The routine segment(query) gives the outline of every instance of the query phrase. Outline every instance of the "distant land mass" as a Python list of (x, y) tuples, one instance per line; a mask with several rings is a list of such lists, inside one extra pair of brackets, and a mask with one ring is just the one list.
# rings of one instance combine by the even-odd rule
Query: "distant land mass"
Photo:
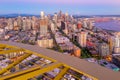
[[(33, 16), (40, 17), (40, 15), (28, 14), (20, 14), (15, 13), (11, 14), (2, 14), (1, 13), (0, 18), (4, 18), (2, 17), (7, 18), (12, 18), (20, 16), (25, 17), (23, 16), (27, 17), (31, 16), (29, 17)], [(120, 17), (120, 15), (73, 15), (74, 18), (87, 18), (100, 17)], [(49, 15), (54, 16), (52, 14)]]
[(4, 18), (2, 17), (7, 18), (12, 18), (20, 16), (25, 17), (23, 16), (27, 17), (31, 16), (29, 17), (34, 16), (39, 17), (39, 15), (27, 14), (4, 14), (6, 15), (2, 14), (4, 15), (0, 15), (0, 18)]

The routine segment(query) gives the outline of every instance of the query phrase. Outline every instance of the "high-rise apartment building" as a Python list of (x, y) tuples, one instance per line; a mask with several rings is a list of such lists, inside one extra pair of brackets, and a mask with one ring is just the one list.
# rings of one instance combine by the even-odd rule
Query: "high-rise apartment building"
[(116, 34), (114, 44), (114, 52), (116, 53), (120, 53), (120, 35), (118, 34)]
[(41, 15), (40, 24), (40, 35), (46, 35), (48, 31), (48, 20), (46, 15), (46, 18), (43, 11), (41, 11)]
[(92, 21), (88, 21), (88, 29), (92, 30), (94, 25)]
[(52, 32), (54, 33), (56, 29), (55, 26), (55, 24), (51, 22), (51, 26), (50, 27)]
[(40, 22), (40, 35), (46, 35), (48, 31), (48, 21), (45, 19), (41, 19)]
[(69, 15), (67, 11), (65, 14), (65, 20), (66, 22), (69, 21)]
[(82, 32), (78, 33), (77, 37), (78, 35), (78, 42), (81, 46), (82, 47), (86, 47), (87, 35), (87, 33), (85, 32)]
[(110, 52), (109, 45), (105, 43), (100, 43), (98, 47), (98, 51), (100, 56), (102, 57), (110, 55)]
[(20, 16), (18, 16), (17, 21), (19, 29), (22, 29), (22, 17)]
[(14, 27), (17, 26), (18, 26), (18, 24), (16, 20), (14, 20)]
[(83, 27), (86, 28), (88, 27), (88, 23), (86, 18), (83, 22)]
[(53, 19), (57, 24), (58, 19), (58, 15), (56, 14), (55, 13)]
[(11, 31), (12, 30), (14, 25), (13, 26), (13, 21), (10, 17), (8, 20), (8, 27)]
[(108, 39), (109, 46), (110, 52), (110, 54), (112, 54), (114, 50), (115, 41), (115, 37), (111, 36), (109, 36)]
[(36, 28), (36, 22), (37, 20), (35, 16), (32, 16), (31, 24), (31, 28), (35, 30)]
[(32, 23), (31, 19), (30, 18), (26, 20), (26, 25), (27, 23), (26, 29), (29, 30), (31, 29)]
[(22, 28), (24, 30), (26, 30), (27, 22), (26, 21), (26, 17), (23, 17), (23, 21), (22, 19), (23, 23)]

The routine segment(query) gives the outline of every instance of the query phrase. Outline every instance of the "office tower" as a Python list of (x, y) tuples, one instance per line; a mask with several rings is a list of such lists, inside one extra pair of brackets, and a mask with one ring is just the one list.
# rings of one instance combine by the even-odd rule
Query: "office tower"
[(33, 20), (31, 20), (31, 28), (34, 29), (35, 29), (35, 21)]
[(114, 37), (110, 36), (109, 38), (108, 36), (109, 47), (110, 51), (110, 55), (111, 53), (112, 55), (114, 44), (113, 40), (114, 42)]
[(115, 47), (120, 47), (120, 36), (118, 35), (116, 35), (115, 40)]
[(66, 12), (65, 15), (66, 17), (69, 16), (68, 12)]
[(78, 43), (79, 43), (81, 47), (86, 47), (87, 35), (87, 33), (85, 32), (80, 32), (82, 33), (78, 33), (77, 37), (78, 35)]
[(18, 16), (17, 21), (19, 29), (22, 29), (22, 17), (20, 16)]
[(77, 42), (78, 40), (78, 35), (74, 33), (70, 34), (72, 35), (72, 41), (73, 41)]
[(62, 11), (60, 10), (58, 14), (58, 18), (61, 18), (62, 16)]
[(100, 43), (98, 47), (98, 51), (100, 56), (102, 57), (109, 56), (110, 55), (109, 46), (108, 44), (104, 43)]
[(114, 44), (114, 52), (116, 53), (120, 53), (120, 35), (118, 34), (116, 34)]
[(50, 27), (52, 32), (54, 33), (56, 29), (55, 28), (55, 24), (52, 22), (51, 21), (51, 26)]
[(86, 28), (88, 27), (87, 19), (86, 18), (83, 22), (83, 27)]
[(13, 23), (14, 27), (14, 30), (19, 30), (18, 24), (16, 19), (15, 21), (14, 19), (14, 25)]
[(17, 20), (15, 18), (13, 25), (15, 26), (13, 27), (18, 26)]
[(44, 19), (45, 17), (44, 11), (41, 11), (40, 13), (41, 19)]
[(74, 20), (74, 19), (73, 15), (70, 15), (70, 21), (73, 22)]
[(26, 27), (27, 30), (30, 30), (32, 25), (31, 19), (29, 17), (26, 21), (27, 26)]
[(62, 31), (67, 35), (68, 33), (68, 29), (66, 21), (65, 24), (65, 30)]
[(14, 25), (13, 26), (13, 21), (10, 17), (8, 20), (8, 27), (11, 31), (12, 30)]
[(4, 39), (5, 33), (4, 29), (0, 28), (0, 41), (3, 37)]
[(94, 26), (92, 21), (88, 21), (88, 29), (92, 30), (93, 29), (93, 25)]
[(53, 19), (56, 23), (58, 19), (58, 15), (56, 14), (55, 13)]
[(14, 27), (18, 25), (16, 19), (14, 22)]
[(66, 11), (65, 16), (65, 21), (68, 22), (69, 20), (69, 15)]
[(35, 16), (32, 16), (31, 25), (31, 27), (34, 31), (36, 28), (36, 22), (37, 20)]
[(72, 30), (75, 31), (77, 31), (77, 25), (75, 24), (72, 25)]
[(68, 32), (67, 23), (62, 21), (61, 22), (61, 31), (62, 29), (64, 33), (67, 34), (68, 34)]
[(43, 36), (47, 35), (48, 29), (48, 22), (47, 15), (45, 18), (44, 13), (45, 12), (41, 11), (41, 15), (40, 24), (40, 35), (45, 35)]
[(61, 29), (64, 30), (65, 30), (65, 22), (61, 21)]
[(26, 30), (27, 23), (26, 22), (26, 17), (23, 17), (23, 22), (22, 29), (25, 30)]

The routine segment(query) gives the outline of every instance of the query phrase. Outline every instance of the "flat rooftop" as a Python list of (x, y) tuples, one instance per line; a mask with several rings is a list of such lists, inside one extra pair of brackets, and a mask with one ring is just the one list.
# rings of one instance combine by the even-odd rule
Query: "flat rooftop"
[(9, 42), (5, 41), (0, 41), (0, 44), (4, 44), (18, 47), (23, 48), (29, 50), (33, 52), (39, 53), (50, 58), (57, 60), (59, 62), (61, 62), (67, 65), (68, 65), (73, 68), (79, 71), (83, 72), (96, 78), (99, 80), (120, 80), (120, 72), (116, 72), (112, 70), (108, 69), (97, 64), (91, 63), (79, 58), (72, 56), (64, 54), (58, 53), (60, 52), (55, 52), (55, 51), (42, 48), (36, 45), (31, 45), (19, 43), (11, 42), (7, 41)]
[(120, 55), (115, 55), (117, 56), (112, 56), (115, 58), (119, 60), (120, 62)]

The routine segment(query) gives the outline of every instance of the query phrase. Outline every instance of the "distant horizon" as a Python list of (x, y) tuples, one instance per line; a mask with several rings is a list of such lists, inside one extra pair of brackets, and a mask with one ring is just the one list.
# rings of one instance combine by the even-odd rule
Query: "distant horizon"
[[(76, 15), (81, 16), (79, 15), (84, 16), (120, 16), (120, 14), (71, 14), (67, 13), (70, 15)], [(4, 14), (0, 14), (0, 16), (3, 15), (15, 15), (13, 14), (18, 15), (35, 15), (39, 16), (40, 14), (41, 13), (37, 14), (25, 13), (6, 13)], [(54, 15), (54, 13), (45, 13), (45, 15), (51, 14), (49, 15)], [(65, 14), (64, 12), (63, 14)], [(56, 12), (55, 11), (55, 13), (56, 13)]]
[(69, 0), (71, 1), (63, 0), (3, 0), (1, 1), (0, 2), (0, 14), (10, 14), (14, 13), (25, 14), (30, 14), (39, 15), (41, 10), (42, 11), (43, 11), (48, 14), (52, 14), (59, 11), (60, 10), (62, 10), (64, 13), (67, 12), (70, 14), (74, 14), (87, 15), (120, 15), (120, 1), (118, 0)]

